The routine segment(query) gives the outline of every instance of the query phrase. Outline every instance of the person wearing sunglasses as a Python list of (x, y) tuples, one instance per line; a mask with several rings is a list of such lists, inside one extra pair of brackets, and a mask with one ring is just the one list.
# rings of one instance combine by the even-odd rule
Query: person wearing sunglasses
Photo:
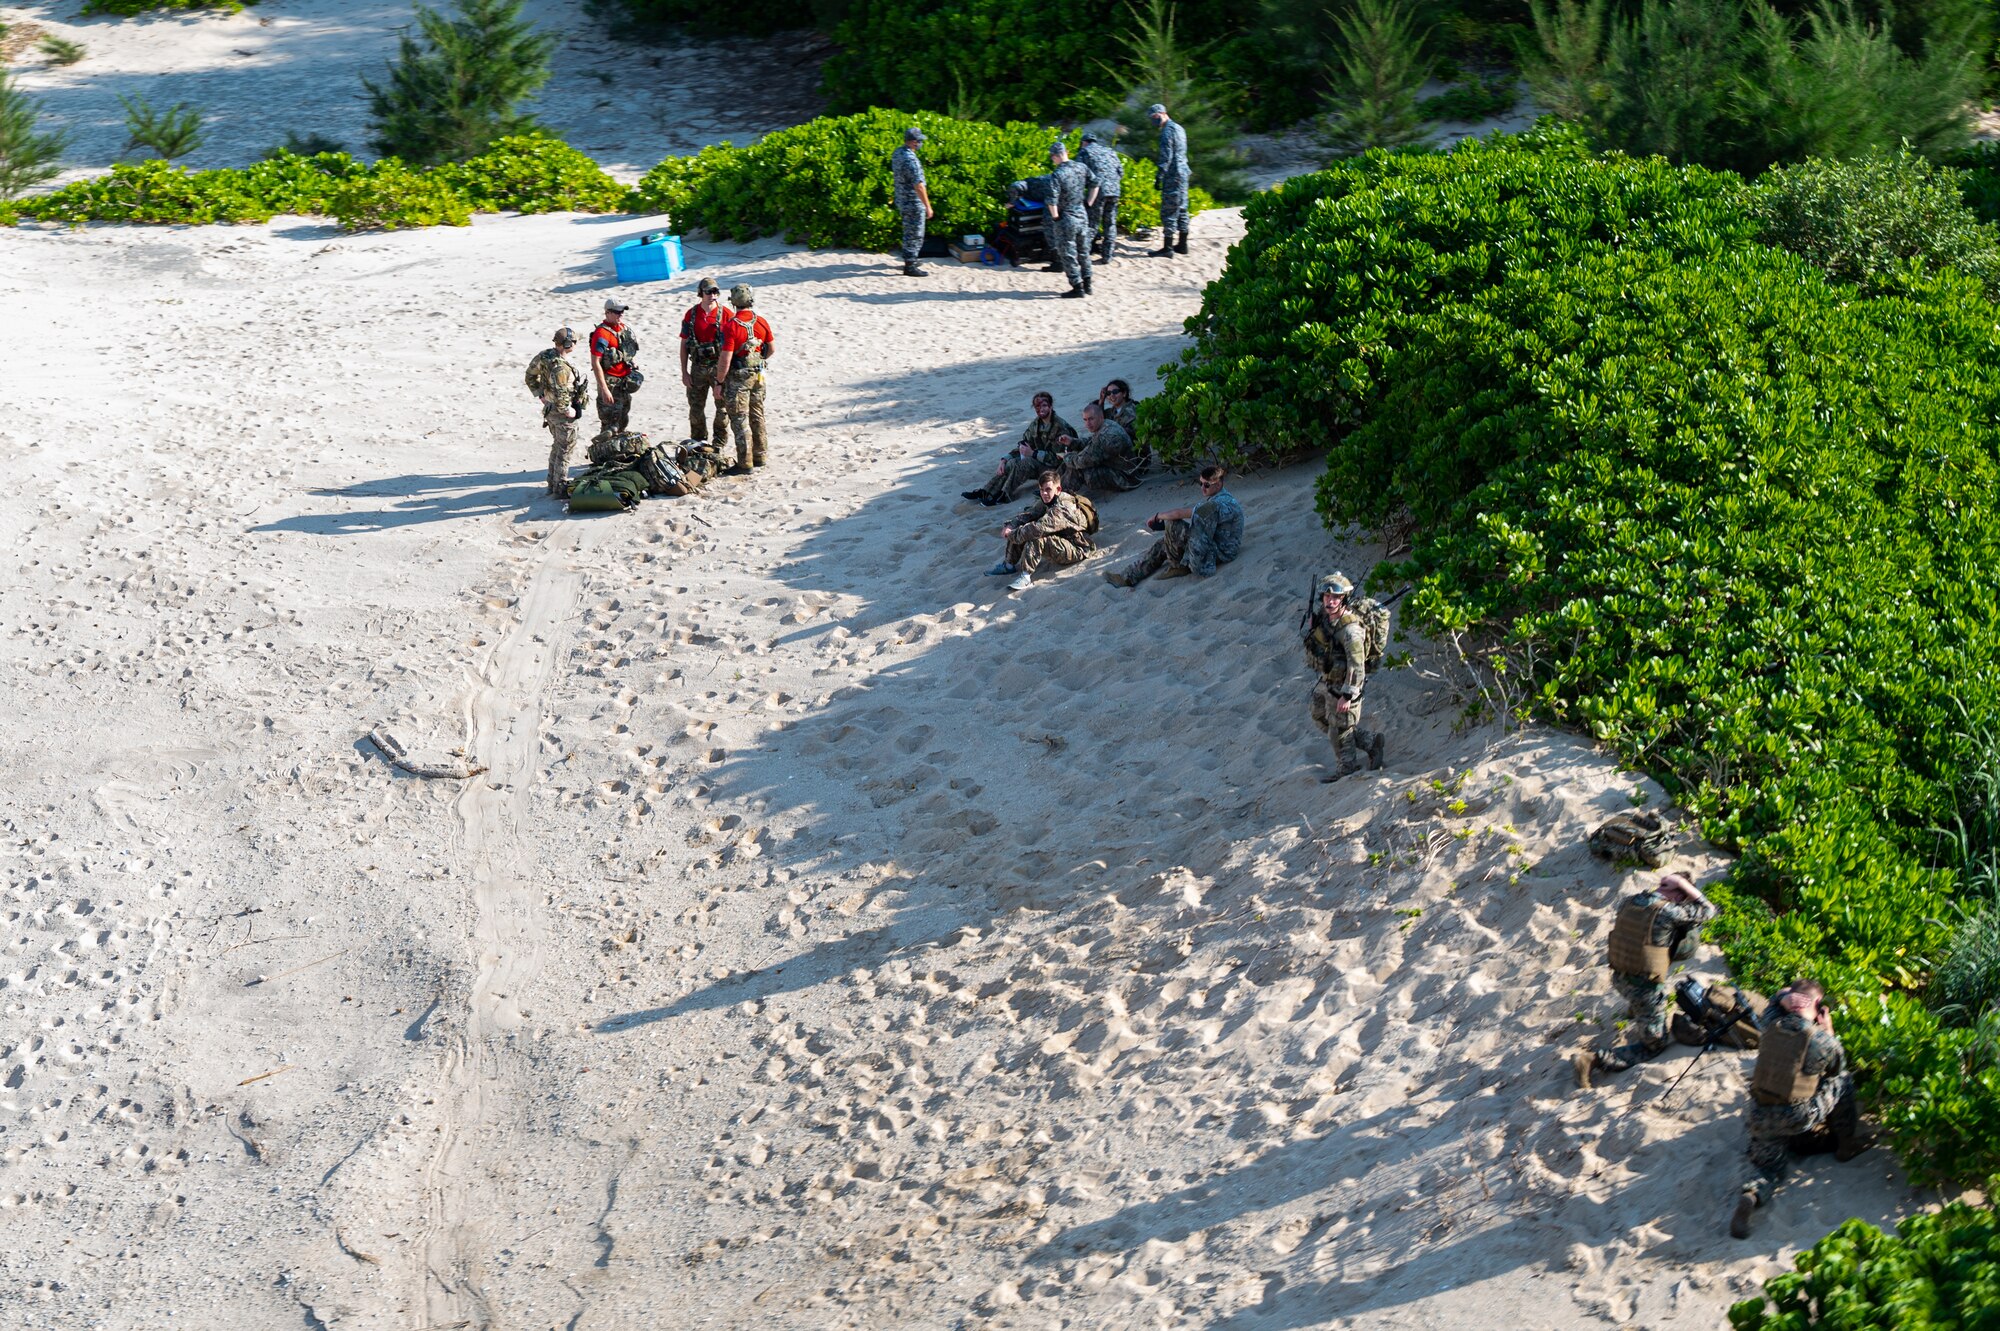
[(1220, 566), (1233, 560), (1240, 553), (1245, 518), (1239, 502), (1225, 488), (1228, 472), (1219, 464), (1202, 468), (1196, 482), (1202, 497), (1197, 505), (1155, 513), (1146, 523), (1148, 529), (1162, 534), (1141, 558), (1122, 569), (1105, 572), (1105, 578), (1114, 585), (1130, 588), (1149, 577), (1212, 576)]

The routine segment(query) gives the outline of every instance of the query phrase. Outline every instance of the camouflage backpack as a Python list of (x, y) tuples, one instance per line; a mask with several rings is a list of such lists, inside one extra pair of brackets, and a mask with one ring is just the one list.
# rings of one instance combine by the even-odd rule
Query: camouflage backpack
[(1354, 612), (1365, 633), (1365, 670), (1371, 674), (1378, 670), (1385, 658), (1391, 632), (1391, 611), (1372, 597), (1365, 597), (1355, 605)]
[(702, 482), (688, 476), (677, 463), (675, 455), (677, 451), (671, 445), (662, 444), (653, 446), (638, 457), (634, 465), (646, 477), (649, 494), (657, 496), (684, 496), (697, 490)]
[(681, 470), (698, 486), (720, 474), (728, 465), (717, 448), (710, 442), (687, 440), (678, 447), (676, 461)]
[(1631, 810), (1614, 815), (1589, 833), (1588, 846), (1592, 853), (1612, 861), (1635, 860), (1655, 869), (1665, 862), (1667, 842), (1671, 831), (1655, 813)]
[(651, 446), (645, 434), (634, 432), (617, 432), (594, 437), (587, 446), (587, 457), (594, 466), (635, 459), (645, 454)]

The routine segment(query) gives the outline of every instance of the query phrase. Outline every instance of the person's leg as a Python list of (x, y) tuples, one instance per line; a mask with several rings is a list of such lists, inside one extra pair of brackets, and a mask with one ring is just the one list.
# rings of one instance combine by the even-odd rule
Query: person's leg
[(1119, 196), (1111, 196), (1102, 200), (1100, 205), (1104, 212), (1103, 235), (1103, 262), (1109, 264), (1114, 256), (1118, 232), (1118, 214)]
[(1075, 229), (1059, 221), (1056, 226), (1052, 238), (1056, 252), (1056, 257), (1073, 291), (1082, 291), (1083, 277), (1078, 261), (1077, 248), (1073, 242), (1076, 235)]
[(712, 400), (712, 366), (705, 371), (698, 363), (691, 366), (691, 377), (693, 381), (686, 389), (689, 417), (689, 438), (698, 442), (705, 441), (709, 438), (708, 407)]
[(1092, 290), (1093, 280), (1093, 262), (1090, 231), (1086, 225), (1079, 224), (1072, 229), (1071, 243), (1081, 275), (1081, 282), (1086, 294)]
[(567, 493), (567, 465), (577, 439), (576, 423), (568, 417), (566, 407), (545, 407), (544, 419), (552, 440), (547, 477), (547, 494), (560, 497)]
[(1178, 210), (1173, 201), (1171, 181), (1161, 186), (1159, 216), (1162, 233), (1162, 248), (1152, 252), (1158, 256), (1171, 257), (1174, 252), (1174, 230), (1178, 217)]
[(626, 432), (629, 428), (633, 391), (621, 385), (613, 389), (615, 432)]
[(748, 418), (747, 377), (731, 373), (723, 385), (723, 406), (726, 413), (736, 457), (736, 467), (745, 470), (750, 468), (751, 447)]
[(1665, 984), (1613, 973), (1613, 988), (1625, 998), (1628, 1009), (1625, 1041), (1617, 1046), (1598, 1050), (1594, 1060), (1594, 1070), (1611, 1073), (1620, 1072), (1656, 1056), (1669, 1045), (1668, 1022), (1672, 1005), (1670, 988)]
[(1188, 244), (1190, 217), (1189, 200), (1189, 187), (1187, 181), (1181, 181), (1175, 190), (1176, 220), (1177, 240), (1175, 244), (1175, 253), (1184, 254), (1188, 252)]
[(1145, 553), (1123, 569), (1106, 573), (1106, 577), (1115, 584), (1129, 587), (1134, 586), (1157, 573), (1168, 561), (1166, 542), (1163, 538), (1155, 541)]
[(765, 377), (760, 371), (753, 375), (748, 397), (748, 420), (752, 444), (752, 465), (760, 467), (766, 465), (768, 456), (765, 417)]

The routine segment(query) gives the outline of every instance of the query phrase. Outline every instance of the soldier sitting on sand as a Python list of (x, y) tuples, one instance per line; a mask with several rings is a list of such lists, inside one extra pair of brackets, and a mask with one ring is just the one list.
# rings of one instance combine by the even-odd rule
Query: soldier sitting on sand
[(1060, 466), (1059, 439), (1071, 435), (1075, 428), (1054, 412), (1052, 395), (1045, 391), (1034, 394), (1032, 401), (1034, 415), (1012, 452), (1001, 460), (987, 484), (979, 489), (963, 492), (962, 497), (991, 507), (1013, 498), (1023, 488), (1035, 483), (1041, 472)]
[(1030, 587), (1033, 574), (1043, 566), (1062, 567), (1082, 561), (1095, 547), (1091, 537), (1097, 527), (1094, 507), (1087, 499), (1065, 493), (1059, 472), (1047, 469), (1038, 480), (1038, 502), (1001, 530), (1006, 543), (1003, 559), (987, 572), (991, 576), (1015, 575), (1008, 589), (1017, 593)]
[(1093, 401), (1083, 407), (1084, 437), (1074, 439), (1064, 436), (1057, 441), (1062, 447), (1062, 476), (1064, 489), (1074, 493), (1089, 491), (1124, 491), (1138, 487), (1146, 467), (1145, 459), (1138, 455), (1131, 437), (1121, 425), (1107, 419), (1103, 405)]
[(1228, 473), (1220, 464), (1203, 467), (1196, 482), (1204, 498), (1199, 505), (1155, 513), (1147, 523), (1149, 529), (1164, 533), (1145, 555), (1124, 569), (1107, 571), (1104, 577), (1115, 585), (1131, 587), (1155, 574), (1169, 578), (1187, 575), (1210, 576), (1240, 553), (1244, 520), (1241, 504), (1224, 488)]

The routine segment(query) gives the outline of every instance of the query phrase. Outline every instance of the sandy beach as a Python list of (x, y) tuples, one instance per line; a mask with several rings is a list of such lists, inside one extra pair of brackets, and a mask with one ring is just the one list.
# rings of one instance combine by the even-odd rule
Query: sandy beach
[[(935, 263), (928, 282), (901, 279), (885, 256), (690, 239), (683, 280), (615, 287), (609, 249), (655, 224), (638, 217), (481, 217), (472, 227), (353, 237), (305, 218), (263, 226), (0, 231), (0, 303), (12, 358), (0, 385), (5, 727), (0, 996), (0, 1323), (8, 1327), (944, 1328), (1702, 1327), (1845, 1217), (1884, 1222), (1923, 1204), (1886, 1155), (1806, 1163), (1744, 1244), (1723, 1232), (1742, 1157), (1747, 1056), (1684, 1050), (1579, 1096), (1565, 1059), (1619, 1017), (1603, 961), (1607, 906), (1642, 879), (1585, 854), (1587, 828), (1662, 791), (1573, 734), (1466, 724), (1467, 693), (1428, 643), (1369, 685), (1370, 717), (1390, 734), (1386, 770), (1326, 787), (1295, 624), (1315, 570), (1371, 568), (1380, 544), (1318, 523), (1311, 463), (1233, 481), (1249, 519), (1244, 556), (1214, 577), (1113, 588), (1099, 574), (1145, 549), (1144, 517), (1194, 495), (1177, 475), (1103, 502), (1102, 554), (1014, 596), (988, 576), (1008, 510), (965, 504), (1048, 388), (1069, 418), (1113, 375), (1151, 394), (1242, 223), (1232, 210), (1197, 218), (1191, 256), (1103, 267), (1091, 302), (1057, 301), (1061, 276)], [(750, 283), (775, 330), (769, 470), (625, 515), (573, 518), (540, 493), (546, 442), (520, 372), (559, 324), (588, 325), (610, 292), (629, 300), (651, 378), (634, 425), (664, 439), (685, 432), (670, 343), (701, 274)], [(238, 17), (151, 21), (208, 51), (254, 29), (275, 45), (341, 7), (269, 4)], [(380, 727), (420, 759), (484, 768), (465, 781), (407, 775), (366, 738)], [(575, 143), (642, 170), (661, 137)], [(1674, 862), (1708, 882), (1727, 865), (1688, 835)], [(147, 29), (85, 25), (105, 61)], [(282, 134), (270, 121), (233, 128), (217, 155)], [(67, 106), (79, 125), (115, 99), (92, 85)]]

